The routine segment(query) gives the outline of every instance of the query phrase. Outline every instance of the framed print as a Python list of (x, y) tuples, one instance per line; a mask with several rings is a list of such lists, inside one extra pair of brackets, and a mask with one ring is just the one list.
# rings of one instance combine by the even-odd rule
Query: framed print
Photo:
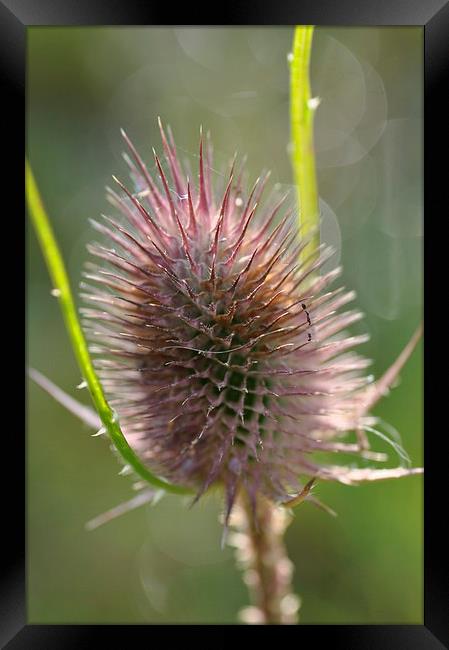
[[(146, 641), (159, 625), (170, 635), (200, 627), (212, 644), (249, 627), (280, 625), (301, 643), (331, 640), (344, 648), (442, 648), (448, 639), (444, 600), (446, 559), (439, 532), (444, 514), (442, 453), (437, 435), (444, 383), (437, 378), (438, 319), (434, 308), (443, 238), (437, 234), (444, 204), (437, 153), (443, 146), (449, 10), (442, 0), (414, 8), (409, 1), (378, 9), (368, 3), (304, 3), (298, 8), (257, 7), (223, 17), (224, 25), (166, 25), (163, 16), (134, 3), (111, 7), (103, 3), (11, 2), (2, 2), (2, 61), (7, 85), (5, 126), (25, 113), (26, 422), (24, 435), (7, 436), (5, 448), (16, 488), (5, 490), (7, 515), (16, 514), (2, 589), (4, 647), (91, 647), (110, 633), (125, 646), (135, 634)], [(11, 157), (9, 187), (22, 179), (21, 116)]]

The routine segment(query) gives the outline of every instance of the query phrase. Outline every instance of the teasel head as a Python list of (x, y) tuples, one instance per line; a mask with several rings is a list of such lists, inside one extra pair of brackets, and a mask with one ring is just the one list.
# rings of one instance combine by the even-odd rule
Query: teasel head
[(212, 150), (209, 138), (200, 137), (198, 177), (189, 179), (180, 163), (170, 129), (161, 130), (165, 163), (155, 153), (151, 173), (124, 132), (129, 153), (124, 154), (133, 183), (116, 182), (116, 190), (108, 189), (109, 200), (120, 217), (103, 216), (102, 222), (92, 222), (104, 241), (88, 246), (97, 263), (89, 262), (83, 291), (85, 327), (104, 388), (130, 446), (151, 471), (173, 483), (193, 488), (198, 498), (213, 485), (224, 488), (226, 520), (240, 490), (254, 507), (259, 494), (274, 503), (293, 503), (297, 495), (317, 501), (309, 492), (310, 477), (349, 483), (399, 476), (418, 471), (404, 467), (389, 469), (360, 469), (318, 461), (320, 454), (347, 453), (380, 461), (381, 457), (370, 452), (367, 431), (376, 431), (368, 410), (387, 389), (402, 362), (381, 381), (371, 385), (365, 370), (370, 362), (353, 350), (368, 339), (365, 335), (351, 336), (345, 330), (362, 317), (359, 311), (342, 309), (355, 298), (353, 292), (331, 286), (340, 270), (320, 271), (333, 252), (324, 246), (308, 257), (303, 254), (311, 235), (302, 237), (296, 212), (287, 210), (285, 198), (262, 200), (268, 174), (247, 189), (244, 171), (233, 160), (221, 186), (212, 177)]

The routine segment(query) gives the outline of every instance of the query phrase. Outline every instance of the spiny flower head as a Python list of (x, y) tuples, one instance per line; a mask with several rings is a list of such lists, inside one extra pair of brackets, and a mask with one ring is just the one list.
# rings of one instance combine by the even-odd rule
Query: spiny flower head
[[(107, 216), (93, 226), (109, 240), (111, 247), (94, 244), (88, 250), (101, 261), (88, 267), (85, 298), (92, 306), (83, 310), (88, 333), (104, 387), (130, 445), (152, 471), (174, 483), (193, 487), (199, 496), (215, 483), (224, 487), (228, 517), (238, 490), (244, 488), (253, 504), (258, 492), (275, 501), (285, 501), (301, 490), (300, 476), (320, 477), (349, 483), (367, 478), (384, 478), (369, 471), (317, 463), (316, 452), (348, 452), (368, 455), (365, 430), (372, 422), (364, 414), (371, 403), (364, 371), (369, 362), (351, 350), (368, 337), (346, 335), (343, 330), (361, 317), (358, 311), (338, 311), (355, 297), (344, 289), (328, 290), (339, 270), (320, 275), (320, 268), (332, 252), (322, 248), (307, 259), (302, 253), (309, 240), (299, 236), (295, 211), (285, 211), (285, 199), (262, 202), (261, 197), (269, 175), (257, 180), (248, 193), (234, 160), (221, 190), (211, 178), (212, 154), (209, 140), (200, 142), (198, 180), (190, 181), (181, 166), (170, 130), (166, 133), (160, 128), (168, 173), (155, 153), (152, 175), (127, 136), (123, 134), (131, 155), (125, 155), (134, 187), (132, 191), (116, 179), (119, 191), (108, 190), (109, 200), (122, 215), (120, 221)], [(356, 443), (341, 441), (349, 432), (358, 432)], [(411, 470), (371, 470), (396, 476)]]

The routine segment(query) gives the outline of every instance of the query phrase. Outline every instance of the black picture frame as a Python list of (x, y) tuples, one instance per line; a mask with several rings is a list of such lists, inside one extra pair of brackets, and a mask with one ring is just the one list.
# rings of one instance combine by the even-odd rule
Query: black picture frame
[[(425, 350), (425, 560), (424, 625), (285, 626), (275, 634), (293, 634), (295, 647), (315, 647), (329, 643), (333, 648), (434, 649), (449, 647), (449, 631), (447, 573), (448, 560), (447, 539), (441, 530), (447, 506), (444, 499), (446, 458), (440, 440), (448, 434), (437, 418), (443, 412), (446, 382), (437, 375), (445, 340), (444, 295), (439, 289), (438, 280), (444, 277), (441, 264), (444, 259), (445, 237), (439, 236), (440, 224), (446, 217), (447, 164), (438, 160), (447, 154), (447, 108), (449, 56), (449, 2), (445, 0), (310, 0), (290, 0), (283, 2), (220, 3), (212, 20), (205, 9), (192, 4), (165, 8), (148, 0), (107, 1), (81, 0), (0, 0), (0, 67), (4, 83), (2, 98), (3, 134), (13, 135), (9, 146), (4, 138), (3, 158), (7, 161), (3, 196), (13, 200), (3, 219), (4, 240), (9, 250), (23, 250), (23, 231), (13, 234), (11, 225), (20, 223), (17, 214), (24, 208), (21, 184), (23, 178), (24, 122), (27, 28), (36, 25), (164, 25), (166, 19), (176, 17), (180, 24), (214, 24), (283, 25), (304, 24), (353, 26), (376, 25), (411, 25), (424, 27), (425, 75), (424, 178), (425, 184), (425, 313), (426, 327)], [(0, 589), (0, 644), (13, 650), (20, 648), (97, 648), (110, 635), (119, 647), (127, 648), (137, 641), (137, 635), (150, 645), (154, 633), (145, 626), (98, 626), (26, 625), (25, 517), (25, 436), (14, 408), (8, 402), (2, 412), (12, 420), (3, 427), (3, 465), (12, 470), (10, 477), (3, 473), (2, 575)], [(201, 630), (186, 630), (184, 626), (159, 626), (167, 644), (175, 634), (186, 640), (188, 631), (196, 641), (209, 647), (226, 647), (235, 626), (201, 626)], [(11, 345), (11, 327), (17, 335), (16, 350), (20, 350), (23, 331), (15, 325), (20, 308), (6, 322), (5, 340)], [(238, 626), (239, 638), (252, 641), (260, 628)], [(16, 381), (3, 395), (16, 394), (23, 376), (16, 358), (13, 364), (18, 373)], [(17, 295), (17, 253), (6, 271), (15, 275), (13, 294)], [(4, 316), (11, 307), (1, 310)], [(8, 370), (8, 381), (14, 382)]]

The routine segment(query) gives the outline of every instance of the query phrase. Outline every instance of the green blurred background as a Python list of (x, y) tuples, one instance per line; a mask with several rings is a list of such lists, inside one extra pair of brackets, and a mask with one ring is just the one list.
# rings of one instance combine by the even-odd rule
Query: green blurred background
[[(291, 47), (293, 28), (36, 28), (28, 29), (27, 151), (66, 260), (73, 287), (78, 287), (88, 242), (94, 235), (86, 220), (108, 209), (103, 192), (113, 173), (125, 178), (120, 127), (124, 127), (151, 166), (151, 146), (161, 149), (156, 119), (158, 115), (173, 127), (179, 150), (191, 161), (196, 161), (199, 124), (211, 130), (216, 152), (216, 170), (237, 151), (247, 155), (252, 180), (265, 168), (272, 169), (272, 183), (290, 186), (287, 54)], [(220, 550), (220, 500), (209, 496), (189, 511), (181, 497), (167, 496), (157, 506), (140, 508), (89, 533), (84, 522), (134, 495), (128, 478), (118, 476), (119, 466), (102, 438), (90, 438), (90, 432), (34, 384), (28, 386), (28, 616), (29, 623), (222, 623), (233, 622), (248, 599), (230, 549)], [(422, 317), (422, 30), (418, 28), (363, 28), (317, 28), (313, 44), (312, 91), (322, 99), (316, 118), (317, 161), (323, 216), (322, 237), (336, 246), (344, 267), (343, 284), (356, 290), (366, 318), (354, 331), (368, 331), (372, 339), (360, 350), (374, 360), (373, 372), (377, 377), (400, 352)], [(415, 477), (357, 487), (319, 484), (315, 493), (340, 515), (335, 520), (308, 503), (299, 508), (285, 538), (295, 567), (295, 588), (302, 597), (302, 623), (422, 623), (422, 478)], [(70, 393), (89, 403), (86, 391), (76, 391), (79, 375), (34, 234), (29, 229), (27, 242), (28, 362)], [(374, 411), (398, 430), (415, 466), (422, 464), (422, 343), (402, 373), (400, 385)]]

